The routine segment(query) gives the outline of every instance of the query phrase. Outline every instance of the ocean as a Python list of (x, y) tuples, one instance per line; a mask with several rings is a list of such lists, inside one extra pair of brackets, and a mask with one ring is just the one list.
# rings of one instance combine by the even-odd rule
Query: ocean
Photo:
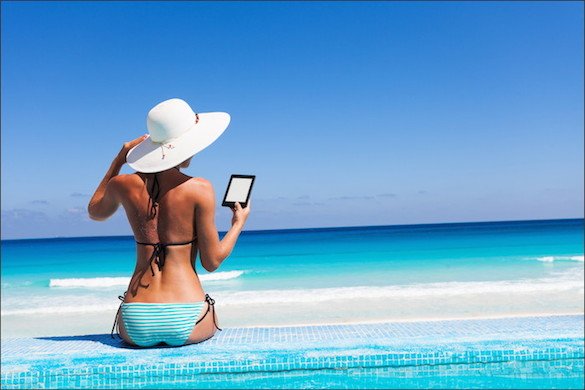
[[(438, 224), (257, 231), (243, 232), (231, 256), (216, 271), (208, 274), (198, 262), (197, 269), (205, 289), (215, 300), (220, 326), (265, 326), (467, 318), (584, 313), (584, 219), (560, 220)], [(134, 268), (135, 244), (132, 237), (93, 237), (17, 240), (2, 240), (1, 245), (2, 264), (1, 302), (2, 337), (76, 335), (109, 332), (119, 303), (118, 296), (124, 292)]]

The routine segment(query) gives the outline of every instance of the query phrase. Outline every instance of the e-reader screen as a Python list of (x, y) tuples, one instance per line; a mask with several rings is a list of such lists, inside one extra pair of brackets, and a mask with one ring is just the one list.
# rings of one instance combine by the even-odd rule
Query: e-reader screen
[(255, 176), (249, 175), (232, 175), (230, 179), (222, 205), (224, 206), (233, 207), (237, 201), (244, 208), (246, 207), (248, 202)]

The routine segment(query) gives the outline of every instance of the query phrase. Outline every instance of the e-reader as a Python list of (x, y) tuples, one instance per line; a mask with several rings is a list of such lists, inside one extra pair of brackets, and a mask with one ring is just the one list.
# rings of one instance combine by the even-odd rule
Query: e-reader
[(237, 201), (243, 208), (247, 207), (255, 177), (254, 175), (245, 175), (233, 174), (230, 178), (222, 204), (222, 206), (229, 207), (234, 207)]

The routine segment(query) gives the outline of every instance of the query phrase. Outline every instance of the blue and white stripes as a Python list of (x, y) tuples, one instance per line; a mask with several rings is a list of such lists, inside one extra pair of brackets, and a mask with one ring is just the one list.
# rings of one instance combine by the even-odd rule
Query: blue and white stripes
[(147, 347), (155, 345), (162, 342), (172, 346), (180, 346), (185, 344), (195, 325), (197, 319), (203, 308), (205, 301), (191, 303), (123, 303), (121, 309), (124, 326), (129, 337), (136, 345), (143, 347)]

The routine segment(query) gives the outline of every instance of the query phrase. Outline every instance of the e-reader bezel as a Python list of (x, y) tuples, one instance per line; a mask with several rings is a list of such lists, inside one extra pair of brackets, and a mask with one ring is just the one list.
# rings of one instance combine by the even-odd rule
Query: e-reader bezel
[(245, 203), (239, 203), (243, 208), (247, 207), (255, 180), (256, 175), (250, 175), (232, 174), (229, 180), (223, 199), (222, 206), (227, 207), (233, 208), (236, 202), (230, 202), (226, 201), (227, 196), (232, 183), (233, 179), (237, 178), (250, 179), (252, 180), (250, 185)]

